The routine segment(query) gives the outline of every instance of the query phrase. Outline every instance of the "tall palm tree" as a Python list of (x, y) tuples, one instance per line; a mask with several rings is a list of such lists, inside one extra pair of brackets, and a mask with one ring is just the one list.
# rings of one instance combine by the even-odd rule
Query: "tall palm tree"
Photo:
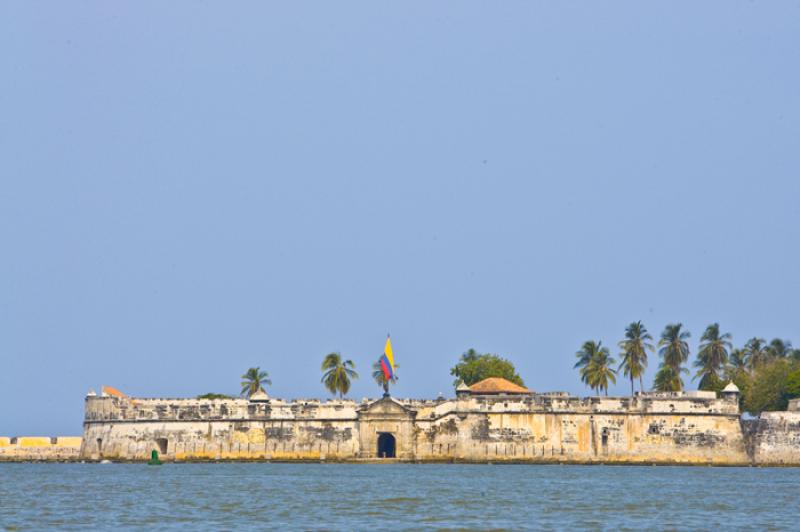
[(664, 391), (679, 391), (683, 389), (683, 382), (680, 376), (686, 370), (681, 365), (688, 360), (689, 354), (689, 348), (687, 340), (690, 336), (690, 332), (681, 330), (682, 324), (679, 323), (675, 324), (668, 324), (665, 328), (658, 343), (659, 348), (659, 354), (662, 358), (659, 372), (665, 367), (671, 368), (671, 372), (662, 374), (661, 383), (668, 383), (670, 390), (661, 390)]
[(607, 397), (608, 393), (609, 382), (616, 384), (616, 371), (610, 366), (615, 363), (615, 359), (611, 357), (608, 349), (604, 347), (600, 351), (593, 359), (589, 366), (589, 373), (591, 381), (598, 391), (602, 390)]
[(240, 377), (243, 379), (242, 384), (241, 395), (249, 397), (258, 391), (263, 389), (264, 385), (271, 385), (272, 383), (267, 372), (263, 371), (260, 371), (260, 367), (252, 367), (247, 370), (247, 372)]
[(581, 381), (586, 383), (585, 372), (593, 356), (600, 348), (600, 342), (589, 341), (584, 342), (580, 350), (575, 353), (575, 355), (578, 360), (573, 367), (575, 369), (580, 369)]
[(793, 352), (791, 341), (774, 338), (766, 349), (768, 351), (770, 358), (786, 358), (791, 356)]
[(695, 378), (700, 377), (699, 389), (708, 389), (711, 383), (720, 379), (722, 370), (727, 363), (728, 359), (728, 350), (732, 348), (730, 333), (720, 334), (719, 323), (713, 323), (707, 327), (701, 338), (697, 359), (694, 364), (698, 369)]
[(747, 366), (751, 371), (768, 360), (770, 355), (765, 346), (765, 340), (762, 338), (754, 337), (747, 341), (744, 347), (745, 358), (747, 362)]
[(325, 357), (322, 363), (321, 369), (324, 373), (321, 381), (330, 392), (335, 396), (339, 392), (340, 398), (347, 394), (351, 385), (351, 379), (357, 379), (358, 375), (354, 368), (356, 368), (352, 360), (342, 360), (341, 355), (337, 352), (332, 352)]
[(677, 370), (673, 367), (662, 363), (654, 379), (654, 389), (657, 391), (680, 391), (683, 387), (683, 382), (681, 378), (681, 373), (689, 373), (685, 368), (678, 368)]
[(610, 355), (608, 348), (602, 346), (602, 342), (590, 341), (585, 341), (582, 347), (576, 354), (578, 360), (574, 367), (580, 369), (581, 380), (594, 390), (603, 390), (607, 396), (609, 383), (616, 383), (616, 371), (610, 367), (615, 361)]
[(631, 384), (631, 395), (634, 396), (634, 379), (638, 377), (640, 381), (640, 391), (644, 392), (643, 379), (643, 375), (647, 365), (647, 351), (654, 352), (654, 346), (647, 341), (653, 339), (641, 321), (629, 323), (625, 330), (625, 339), (617, 344), (622, 351), (621, 355), (622, 359), (618, 369), (624, 368), (624, 375), (630, 378)]
[[(372, 366), (373, 371), (372, 376), (376, 383), (383, 388), (385, 396), (388, 396), (389, 392), (389, 385), (397, 382), (398, 378), (395, 372), (391, 378), (387, 380), (382, 368), (379, 358)], [(400, 366), (396, 363), (394, 366), (395, 370)]]
[(742, 370), (746, 368), (747, 362), (747, 355), (744, 349), (736, 348), (731, 350), (729, 358), (730, 366), (735, 370)]

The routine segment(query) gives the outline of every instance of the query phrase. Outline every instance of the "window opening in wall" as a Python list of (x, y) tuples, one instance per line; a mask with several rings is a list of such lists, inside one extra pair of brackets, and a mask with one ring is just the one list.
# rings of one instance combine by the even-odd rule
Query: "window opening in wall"
[(158, 438), (156, 441), (158, 445), (159, 449), (159, 453), (162, 455), (166, 455), (167, 454), (168, 444), (168, 440), (165, 438)]
[(98, 453), (102, 453), (102, 446), (103, 442), (102, 438), (97, 438), (96, 442), (97, 444)]
[(608, 428), (603, 428), (601, 434), (601, 442), (602, 446), (607, 446), (609, 433)]

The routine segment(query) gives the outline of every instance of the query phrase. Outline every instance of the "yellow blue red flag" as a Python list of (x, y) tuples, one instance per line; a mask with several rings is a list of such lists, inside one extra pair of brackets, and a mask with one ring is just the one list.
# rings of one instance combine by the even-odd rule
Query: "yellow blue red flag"
[(381, 367), (385, 377), (387, 381), (391, 380), (394, 377), (395, 369), (392, 350), (390, 339), (387, 335), (387, 339), (384, 350), (384, 353), (380, 360)]

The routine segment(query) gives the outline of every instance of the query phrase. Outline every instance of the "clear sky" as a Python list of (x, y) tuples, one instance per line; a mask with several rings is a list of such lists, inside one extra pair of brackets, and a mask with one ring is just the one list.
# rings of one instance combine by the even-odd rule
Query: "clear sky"
[[(692, 358), (704, 326), (717, 320), (739, 345), (752, 335), (800, 340), (800, 2), (716, 2), (161, 2), (1, 2), (0, 18), (0, 435), (80, 434), (84, 393), (105, 383), (138, 396), (190, 396), (207, 392), (237, 393), (241, 373), (255, 364), (270, 372), (275, 397), (325, 397), (318, 365), (334, 349), (355, 361), (362, 376), (350, 393), (351, 398), (380, 395), (368, 372), (391, 331), (400, 379), (395, 395), (421, 397), (452, 394), (450, 367), (470, 347), (511, 358), (530, 388), (589, 395), (573, 369), (574, 353), (587, 338), (615, 346), (628, 322), (641, 319), (656, 337), (668, 322), (682, 321), (692, 334)], [(611, 393), (628, 394), (629, 386), (622, 378)], [(646, 379), (650, 382), (658, 364), (653, 355)]]

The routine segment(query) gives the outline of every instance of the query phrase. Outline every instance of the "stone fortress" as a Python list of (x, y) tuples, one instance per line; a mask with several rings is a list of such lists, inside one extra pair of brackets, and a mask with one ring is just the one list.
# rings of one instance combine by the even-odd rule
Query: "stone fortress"
[(168, 461), (266, 460), (287, 461), (372, 461), (691, 464), (732, 465), (800, 465), (800, 401), (794, 399), (786, 412), (766, 412), (756, 419), (742, 421), (738, 405), (739, 391), (731, 384), (719, 396), (713, 392), (646, 393), (628, 397), (573, 397), (563, 393), (535, 393), (499, 378), (491, 378), (469, 387), (460, 385), (454, 399), (400, 400), (386, 396), (377, 400), (305, 400), (283, 401), (259, 392), (247, 399), (150, 399), (129, 397), (109, 387), (99, 395), (91, 393), (86, 397), (83, 438), (0, 438), (0, 460), (96, 460), (146, 461), (155, 448)]
[(205, 461), (228, 460), (481, 462), (767, 465), (800, 465), (800, 405), (796, 399), (785, 412), (765, 412), (757, 419), (741, 420), (738, 389), (730, 384), (719, 396), (713, 392), (646, 393), (628, 397), (573, 397), (563, 393), (534, 393), (502, 379), (491, 378), (469, 387), (460, 385), (454, 399), (400, 400), (386, 396), (377, 400), (305, 400), (283, 401), (259, 392), (247, 399), (149, 399), (129, 397), (111, 388), (86, 396), (83, 439), (46, 439), (27, 449), (24, 437), (13, 444), (7, 439), (0, 439), (0, 460), (40, 459), (145, 461), (155, 448), (168, 461)]

